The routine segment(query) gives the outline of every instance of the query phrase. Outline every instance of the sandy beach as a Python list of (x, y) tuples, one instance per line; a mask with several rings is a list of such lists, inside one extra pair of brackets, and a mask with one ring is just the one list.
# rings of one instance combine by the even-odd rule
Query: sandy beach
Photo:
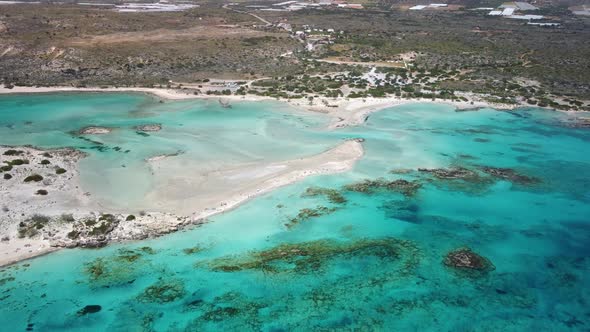
[[(394, 96), (379, 98), (370, 97), (366, 98), (318, 98), (311, 103), (304, 99), (280, 99), (278, 100), (300, 109), (327, 114), (334, 119), (328, 129), (333, 129), (362, 124), (371, 113), (388, 108), (401, 105), (415, 103), (426, 103), (447, 104), (460, 110), (465, 109), (490, 108), (510, 110), (519, 107), (528, 106), (524, 104), (517, 105), (490, 103), (485, 101), (479, 96), (472, 94), (461, 94), (469, 101), (457, 101), (410, 98), (402, 98)], [(110, 87), (106, 88), (92, 87), (83, 88), (67, 87), (14, 87), (10, 90), (1, 85), (0, 94), (39, 93), (74, 92), (134, 92), (150, 94), (164, 100), (211, 99), (223, 99), (231, 102), (244, 101), (278, 101), (274, 98), (254, 95), (236, 95), (222, 96), (202, 94), (195, 95), (191, 89), (174, 89), (131, 87)]]

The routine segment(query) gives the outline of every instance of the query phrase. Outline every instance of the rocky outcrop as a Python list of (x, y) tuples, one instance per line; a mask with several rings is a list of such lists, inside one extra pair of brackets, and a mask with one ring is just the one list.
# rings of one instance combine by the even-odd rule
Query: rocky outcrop
[(421, 172), (428, 173), (439, 179), (462, 179), (466, 180), (474, 179), (478, 178), (478, 174), (475, 172), (466, 168), (460, 167), (455, 167), (451, 168), (443, 168), (433, 169), (419, 168), (418, 171)]
[(135, 130), (143, 132), (156, 132), (161, 130), (162, 129), (162, 125), (160, 124), (142, 124), (144, 125), (139, 125), (134, 127)]
[(469, 248), (464, 247), (464, 248), (455, 249), (446, 255), (443, 262), (446, 266), (456, 270), (468, 273), (474, 276), (481, 275), (482, 273), (486, 273), (490, 271), (495, 270), (495, 266), (486, 258), (474, 252)]
[(480, 168), (485, 173), (497, 178), (509, 181), (515, 183), (525, 185), (534, 184), (539, 182), (539, 179), (532, 177), (527, 176), (519, 173), (513, 169), (507, 168), (500, 168), (484, 166)]
[(97, 312), (101, 311), (102, 307), (99, 305), (88, 305), (81, 309), (77, 312), (78, 316), (83, 316), (89, 314), (97, 313)]
[(96, 126), (89, 126), (83, 128), (78, 131), (78, 134), (83, 135), (99, 135), (111, 133), (113, 129), (112, 128)]
[(61, 248), (73, 248), (77, 247), (90, 248), (98, 248), (106, 246), (110, 242), (126, 240), (140, 240), (155, 237), (174, 232), (187, 225), (204, 223), (204, 220), (193, 220), (189, 217), (162, 213), (154, 213), (137, 216), (131, 215), (96, 214), (92, 213), (75, 217), (71, 215), (63, 214), (59, 216), (50, 216), (34, 215), (20, 222), (17, 229), (18, 237), (23, 238), (41, 238), (50, 242), (52, 247)]

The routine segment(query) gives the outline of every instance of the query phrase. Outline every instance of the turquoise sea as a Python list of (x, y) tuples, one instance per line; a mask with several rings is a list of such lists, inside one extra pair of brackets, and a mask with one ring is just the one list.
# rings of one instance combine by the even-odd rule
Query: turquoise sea
[[(348, 138), (364, 138), (365, 155), (352, 171), (342, 174), (314, 177), (257, 198), (228, 213), (212, 217), (207, 224), (152, 240), (114, 245), (98, 250), (66, 249), (0, 270), (0, 329), (4, 331), (496, 331), (588, 331), (590, 325), (590, 130), (564, 126), (574, 116), (540, 109), (456, 111), (451, 106), (415, 103), (373, 113), (365, 124), (333, 131), (323, 129), (330, 121), (325, 115), (297, 111), (277, 102), (235, 103), (232, 109), (221, 108), (216, 101), (185, 101), (158, 103), (156, 99), (140, 94), (61, 94), (0, 96), (0, 145), (74, 146), (90, 153), (80, 166), (84, 187), (111, 205), (139, 207), (151, 181), (143, 159), (154, 155), (179, 152), (185, 167), (214, 168), (229, 164), (290, 159), (317, 154)], [(446, 253), (464, 247), (490, 260), (483, 270), (454, 268), (445, 264)], [(116, 127), (112, 133), (85, 141), (72, 132), (89, 125)], [(146, 123), (162, 123), (163, 131), (138, 135), (132, 126)], [(418, 169), (462, 170), (467, 176), (457, 179)]]

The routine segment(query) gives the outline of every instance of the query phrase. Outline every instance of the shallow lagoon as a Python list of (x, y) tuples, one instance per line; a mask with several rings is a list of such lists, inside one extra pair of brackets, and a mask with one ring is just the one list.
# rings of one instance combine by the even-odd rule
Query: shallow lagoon
[[(168, 124), (169, 132), (150, 133), (150, 145), (131, 140), (134, 133), (116, 136), (120, 145), (132, 145), (138, 154), (127, 154), (131, 161), (153, 154), (175, 150), (180, 139), (168, 139), (194, 130), (174, 127), (171, 123), (186, 124), (190, 113), (200, 121), (189, 126), (212, 138), (220, 131), (220, 139), (186, 141), (184, 150), (209, 149), (202, 159), (213, 164), (266, 158), (287, 159), (316, 153), (348, 137), (365, 137), (366, 155), (350, 173), (312, 178), (255, 199), (231, 212), (211, 218), (209, 224), (153, 240), (111, 246), (98, 250), (66, 250), (12, 266), (0, 272), (1, 323), (5, 330), (120, 330), (193, 331), (225, 329), (263, 331), (353, 330), (514, 331), (533, 330), (586, 330), (590, 324), (589, 298), (590, 176), (590, 132), (559, 125), (567, 115), (541, 110), (455, 112), (451, 107), (431, 104), (407, 105), (372, 114), (365, 125), (330, 132), (320, 129), (328, 120), (315, 114), (284, 112), (277, 103), (236, 104), (230, 112), (211, 102), (196, 101), (159, 104), (138, 95), (90, 95), (95, 104), (113, 103), (112, 109), (142, 109), (149, 117), (127, 123), (129, 127), (146, 120)], [(63, 133), (91, 123), (86, 119), (62, 129), (63, 121), (26, 133), (26, 127), (0, 130), (2, 144), (31, 144), (51, 147), (81, 143)], [(442, 264), (446, 252), (465, 246), (488, 258), (496, 269), (480, 274), (453, 269)], [(382, 177), (388, 181), (400, 179), (417, 182), (421, 187), (412, 194), (377, 187), (362, 193), (344, 189), (349, 184)], [(478, 173), (478, 181), (440, 179), (416, 169), (453, 167), (465, 167)], [(482, 166), (510, 168), (536, 181), (521, 183), (500, 179), (481, 171)], [(334, 203), (327, 195), (303, 195), (309, 187), (332, 188), (347, 201)], [(119, 126), (129, 120), (127, 115), (118, 123), (116, 110), (106, 117), (101, 107), (93, 124)], [(325, 207), (320, 216), (297, 218), (301, 210)], [(244, 133), (253, 131), (268, 140), (250, 145)], [(87, 305), (101, 305), (100, 312), (83, 314), (80, 310)], [(147, 153), (165, 141), (174, 142), (173, 147)], [(247, 157), (230, 149), (237, 146), (251, 149)], [(20, 130), (28, 135), (6, 135), (7, 130)], [(216, 124), (233, 123), (231, 132)], [(102, 159), (101, 153), (90, 149), (92, 158)], [(87, 104), (72, 95), (61, 97)], [(62, 99), (51, 108), (61, 110)], [(80, 116), (73, 106), (70, 116)]]

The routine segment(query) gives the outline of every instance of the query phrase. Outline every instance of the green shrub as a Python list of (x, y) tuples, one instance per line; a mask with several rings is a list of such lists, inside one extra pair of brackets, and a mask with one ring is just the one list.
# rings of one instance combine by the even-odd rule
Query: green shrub
[(43, 180), (43, 177), (40, 175), (36, 174), (32, 174), (24, 179), (24, 182), (38, 182)]
[(83, 221), (83, 223), (87, 226), (89, 227), (94, 225), (96, 224), (96, 220), (94, 219), (89, 218)]
[(39, 189), (38, 191), (37, 189), (36, 195), (43, 195), (43, 196), (48, 194), (48, 191), (43, 189)]
[(66, 213), (62, 214), (60, 218), (62, 221), (69, 222), (74, 222), (75, 220), (75, 219), (72, 214), (64, 214)]
[(127, 221), (131, 221), (136, 219), (137, 218), (133, 215), (128, 215), (125, 220)]
[(17, 159), (7, 162), (8, 165), (15, 166), (19, 166), (25, 164), (29, 164), (29, 160), (23, 159)]
[(80, 234), (81, 233), (75, 230), (73, 230), (67, 233), (67, 237), (72, 240), (73, 240), (77, 239)]
[(3, 153), (3, 155), (10, 156), (16, 156), (21, 155), (25, 152), (21, 150), (19, 150), (9, 149)]
[(0, 171), (5, 172), (11, 171), (12, 170), (12, 166), (10, 165), (4, 165), (6, 166), (1, 166), (0, 169)]
[(33, 237), (37, 235), (39, 231), (37, 231), (41, 229), (50, 222), (50, 218), (43, 215), (36, 214), (18, 224), (18, 237), (21, 238), (29, 237)]
[(60, 167), (61, 168), (57, 168), (56, 170), (56, 174), (63, 174), (67, 172), (66, 170)]
[(101, 224), (90, 231), (90, 235), (103, 235), (107, 234), (110, 229), (111, 225), (111, 222), (109, 221), (105, 222), (101, 222)]
[(12, 178), (12, 175), (7, 173), (3, 175), (3, 178), (6, 180), (8, 180)]
[(112, 222), (116, 220), (116, 217), (114, 215), (110, 214), (102, 214), (99, 218), (98, 220), (101, 221), (105, 221)]
[(41, 161), (40, 164), (43, 165), (48, 165), (52, 163), (48, 160), (45, 159)]

